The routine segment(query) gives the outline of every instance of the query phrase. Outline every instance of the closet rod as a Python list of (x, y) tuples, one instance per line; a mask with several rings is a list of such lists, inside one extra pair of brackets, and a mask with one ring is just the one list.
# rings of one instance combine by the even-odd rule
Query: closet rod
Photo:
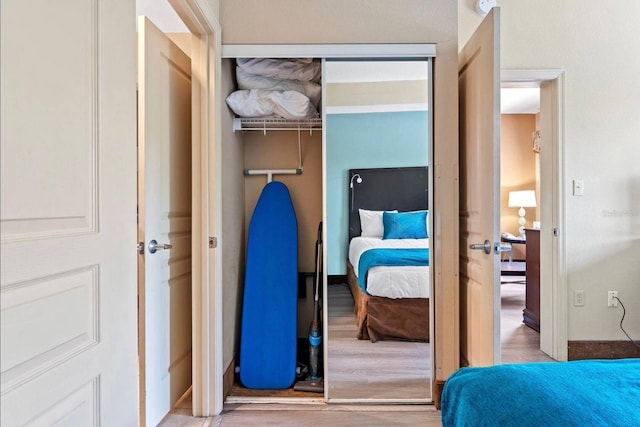
[(248, 176), (251, 175), (266, 175), (268, 183), (272, 181), (274, 175), (301, 175), (303, 171), (302, 167), (294, 169), (267, 169), (263, 170), (251, 169), (244, 169), (244, 175)]

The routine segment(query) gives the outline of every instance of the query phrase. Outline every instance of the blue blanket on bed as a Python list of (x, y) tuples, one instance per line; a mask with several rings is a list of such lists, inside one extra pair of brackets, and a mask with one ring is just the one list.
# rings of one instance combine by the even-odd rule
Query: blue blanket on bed
[(618, 360), (590, 360), (566, 362), (549, 362), (462, 368), (451, 376), (445, 383), (441, 403), (443, 426), (559, 426), (640, 426), (640, 359), (622, 359)]
[(358, 265), (358, 281), (361, 288), (364, 292), (368, 294), (366, 287), (366, 281), (368, 270), (373, 267), (380, 266), (429, 266), (429, 249), (425, 248), (380, 248), (376, 249), (370, 249), (362, 253)]

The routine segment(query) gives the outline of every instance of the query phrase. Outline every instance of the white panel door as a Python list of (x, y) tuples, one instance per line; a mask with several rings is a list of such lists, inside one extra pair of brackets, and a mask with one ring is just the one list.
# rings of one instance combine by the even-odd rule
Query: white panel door
[(137, 367), (136, 207), (135, 34), (133, 3), (91, 0), (67, 0), (63, 3), (46, 0), (1, 0), (1, 188), (0, 192), (1, 258), (1, 425), (137, 426), (138, 419)]
[[(138, 18), (138, 116), (139, 208), (140, 212), (139, 241), (144, 242), (145, 250), (140, 256), (140, 307), (141, 392), (144, 397), (143, 425), (156, 426), (191, 384), (192, 355), (191, 308), (191, 66), (189, 57), (173, 43), (148, 19), (142, 16)], [(150, 245), (153, 240), (161, 247), (154, 252)]]
[[(500, 162), (500, 65), (499, 54), (499, 8), (493, 8), (459, 54), (459, 104), (460, 138), (460, 263), (461, 342), (460, 346), (462, 362), (474, 366), (491, 365), (500, 361), (500, 284), (499, 250), (495, 249), (494, 242), (499, 242)], [(487, 253), (483, 250), (486, 242)]]

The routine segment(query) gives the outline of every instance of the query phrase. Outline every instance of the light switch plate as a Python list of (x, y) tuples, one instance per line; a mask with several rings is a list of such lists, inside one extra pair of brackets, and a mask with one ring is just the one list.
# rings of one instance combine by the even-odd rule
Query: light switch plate
[(576, 196), (583, 196), (584, 194), (584, 180), (573, 180), (573, 195)]
[(584, 290), (574, 290), (574, 306), (584, 306)]

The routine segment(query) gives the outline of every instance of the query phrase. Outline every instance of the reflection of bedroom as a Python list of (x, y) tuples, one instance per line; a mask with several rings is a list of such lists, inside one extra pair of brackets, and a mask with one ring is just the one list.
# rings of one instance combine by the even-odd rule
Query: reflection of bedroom
[[(326, 341), (328, 348), (327, 374), (331, 380), (328, 397), (332, 399), (377, 398), (396, 402), (409, 401), (426, 401), (430, 400), (431, 356), (429, 336), (430, 271), (429, 267), (428, 210), (429, 163), (428, 62), (328, 61), (325, 68), (326, 96), (326, 197), (328, 293), (328, 325)], [(353, 354), (360, 354), (357, 370), (353, 365)], [(401, 232), (394, 228), (402, 221)], [(407, 258), (397, 258), (399, 252)]]

